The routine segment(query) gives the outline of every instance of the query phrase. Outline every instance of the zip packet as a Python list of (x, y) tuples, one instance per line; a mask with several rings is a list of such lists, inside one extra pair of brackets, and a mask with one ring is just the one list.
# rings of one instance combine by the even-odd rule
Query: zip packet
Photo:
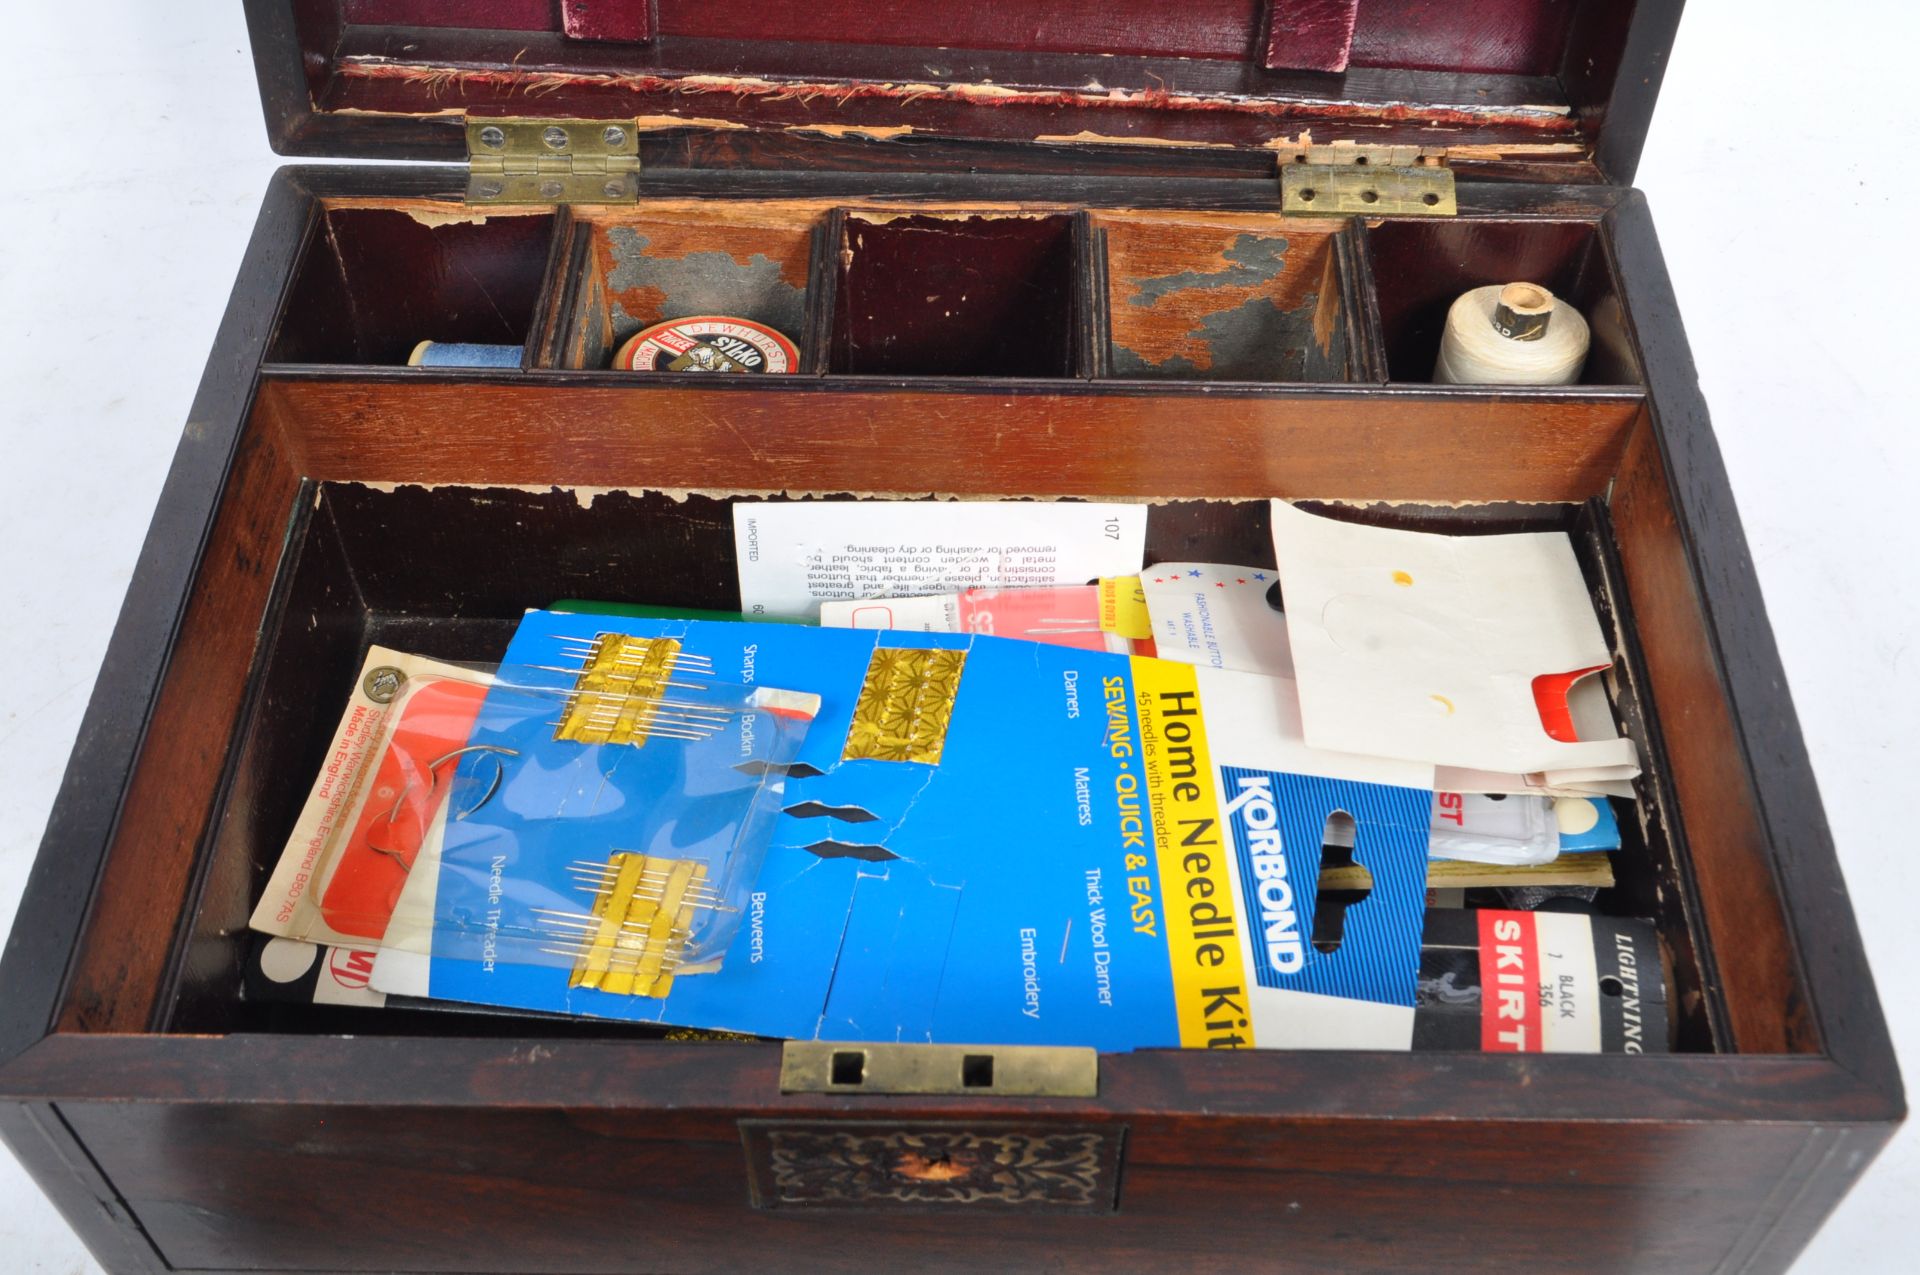
[(1531, 865), (1551, 862), (1560, 852), (1560, 833), (1552, 802), (1542, 797), (1436, 792), (1428, 849), (1431, 858), (1511, 865)]
[(957, 593), (919, 597), (822, 602), (820, 616), (822, 627), (985, 634), (1119, 654), (1154, 655), (1144, 600), (1137, 577), (1100, 578), (1095, 584), (1015, 588), (970, 588)]
[(823, 602), (820, 611), (821, 626), (909, 631), (980, 633), (1124, 654), (1155, 656), (1173, 661), (1291, 676), (1284, 620), (1267, 597), (1278, 581), (1275, 572), (1210, 564), (1170, 563), (1147, 568), (1138, 576), (1102, 578), (1093, 584), (1018, 588), (976, 588), (935, 596)]

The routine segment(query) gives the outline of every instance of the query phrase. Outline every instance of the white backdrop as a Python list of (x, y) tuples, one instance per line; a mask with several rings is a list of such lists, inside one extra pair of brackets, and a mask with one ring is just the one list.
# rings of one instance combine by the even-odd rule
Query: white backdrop
[[(1800, 0), (1693, 0), (1681, 32), (1637, 184), (1648, 191), (1861, 925), (1903, 1057), (1920, 1057), (1920, 1008), (1908, 988), (1920, 956), (1913, 794), (1920, 769), (1920, 597), (1912, 514), (1920, 468), (1920, 420), (1912, 406), (1913, 336), (1900, 326), (1915, 296), (1917, 174), (1904, 145), (1920, 136), (1909, 55), (1920, 35), (1920, 11), (1905, 0), (1813, 7)], [(275, 158), (267, 148), (239, 5), (228, 0), (105, 0), (79, 12), (56, 5), (12, 5), (8, 23), (17, 128), (83, 144), (72, 167), (33, 146), (17, 151), (0, 198), (0, 581), (16, 607), (0, 638), (0, 927), (10, 921)], [(1912, 1271), (1920, 1155), (1913, 1132), (1893, 1144), (1813, 1243), (1802, 1271)], [(0, 1263), (15, 1271), (78, 1272), (96, 1268), (12, 1159), (0, 1152)]]

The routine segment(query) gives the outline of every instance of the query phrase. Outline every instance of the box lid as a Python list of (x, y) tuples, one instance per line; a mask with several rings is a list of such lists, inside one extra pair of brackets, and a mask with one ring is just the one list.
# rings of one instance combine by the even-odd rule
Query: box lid
[(1265, 172), (1311, 145), (1416, 146), (1466, 175), (1541, 181), (1629, 183), (1636, 166), (1681, 9), (1681, 0), (1124, 0), (888, 5), (844, 0), (734, 7), (666, 0), (246, 0), (271, 143), (280, 154), (454, 160), (467, 156), (466, 121), (484, 116), (632, 120), (652, 157), (705, 166), (928, 168), (953, 164), (1045, 171)]

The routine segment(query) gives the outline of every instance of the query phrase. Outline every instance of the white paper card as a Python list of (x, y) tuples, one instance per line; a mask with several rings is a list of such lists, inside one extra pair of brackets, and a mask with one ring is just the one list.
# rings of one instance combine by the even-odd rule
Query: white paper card
[(1286, 679), (1250, 675), (1241, 671), (1200, 669), (1194, 674), (1204, 702), (1233, 705), (1232, 713), (1208, 718), (1209, 749), (1216, 758), (1233, 756), (1258, 757), (1261, 768), (1295, 774), (1428, 790), (1434, 788), (1434, 768), (1426, 764), (1376, 753), (1352, 754), (1322, 749), (1304, 738), (1299, 709), (1300, 696), (1295, 685)]
[(1160, 658), (1212, 668), (1241, 670), (1288, 678), (1294, 677), (1285, 617), (1267, 600), (1279, 577), (1273, 570), (1198, 563), (1165, 563), (1141, 570), (1140, 580), (1151, 622), (1156, 652)]
[(1144, 557), (1146, 507), (1136, 504), (958, 501), (874, 501), (866, 502), (738, 502), (733, 510), (743, 612), (747, 614), (817, 619), (821, 601), (911, 597), (950, 593), (977, 586), (1013, 587), (1087, 583), (1096, 577), (1137, 575)]
[(1637, 767), (1632, 741), (1616, 738), (1563, 742), (1549, 735), (1534, 697), (1535, 678), (1612, 665), (1612, 659), (1567, 537), (1562, 533), (1447, 536), (1359, 525), (1311, 515), (1279, 500), (1272, 502), (1272, 525), (1307, 741), (1318, 748), (1424, 760), (1440, 765), (1519, 773), (1594, 767)]
[(960, 632), (965, 628), (960, 613), (961, 596), (956, 593), (927, 597), (868, 599), (850, 601), (828, 600), (820, 603), (820, 622), (823, 627), (857, 628), (920, 632)]

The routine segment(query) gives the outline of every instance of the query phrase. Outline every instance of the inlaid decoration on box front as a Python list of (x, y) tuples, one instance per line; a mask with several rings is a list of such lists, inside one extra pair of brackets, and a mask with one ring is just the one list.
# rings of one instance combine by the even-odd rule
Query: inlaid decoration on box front
[(1046, 1211), (1109, 1212), (1115, 1208), (1122, 1131), (1118, 1128), (1017, 1128), (937, 1123), (906, 1127), (856, 1124), (800, 1125), (743, 1121), (755, 1207), (960, 1207)]

